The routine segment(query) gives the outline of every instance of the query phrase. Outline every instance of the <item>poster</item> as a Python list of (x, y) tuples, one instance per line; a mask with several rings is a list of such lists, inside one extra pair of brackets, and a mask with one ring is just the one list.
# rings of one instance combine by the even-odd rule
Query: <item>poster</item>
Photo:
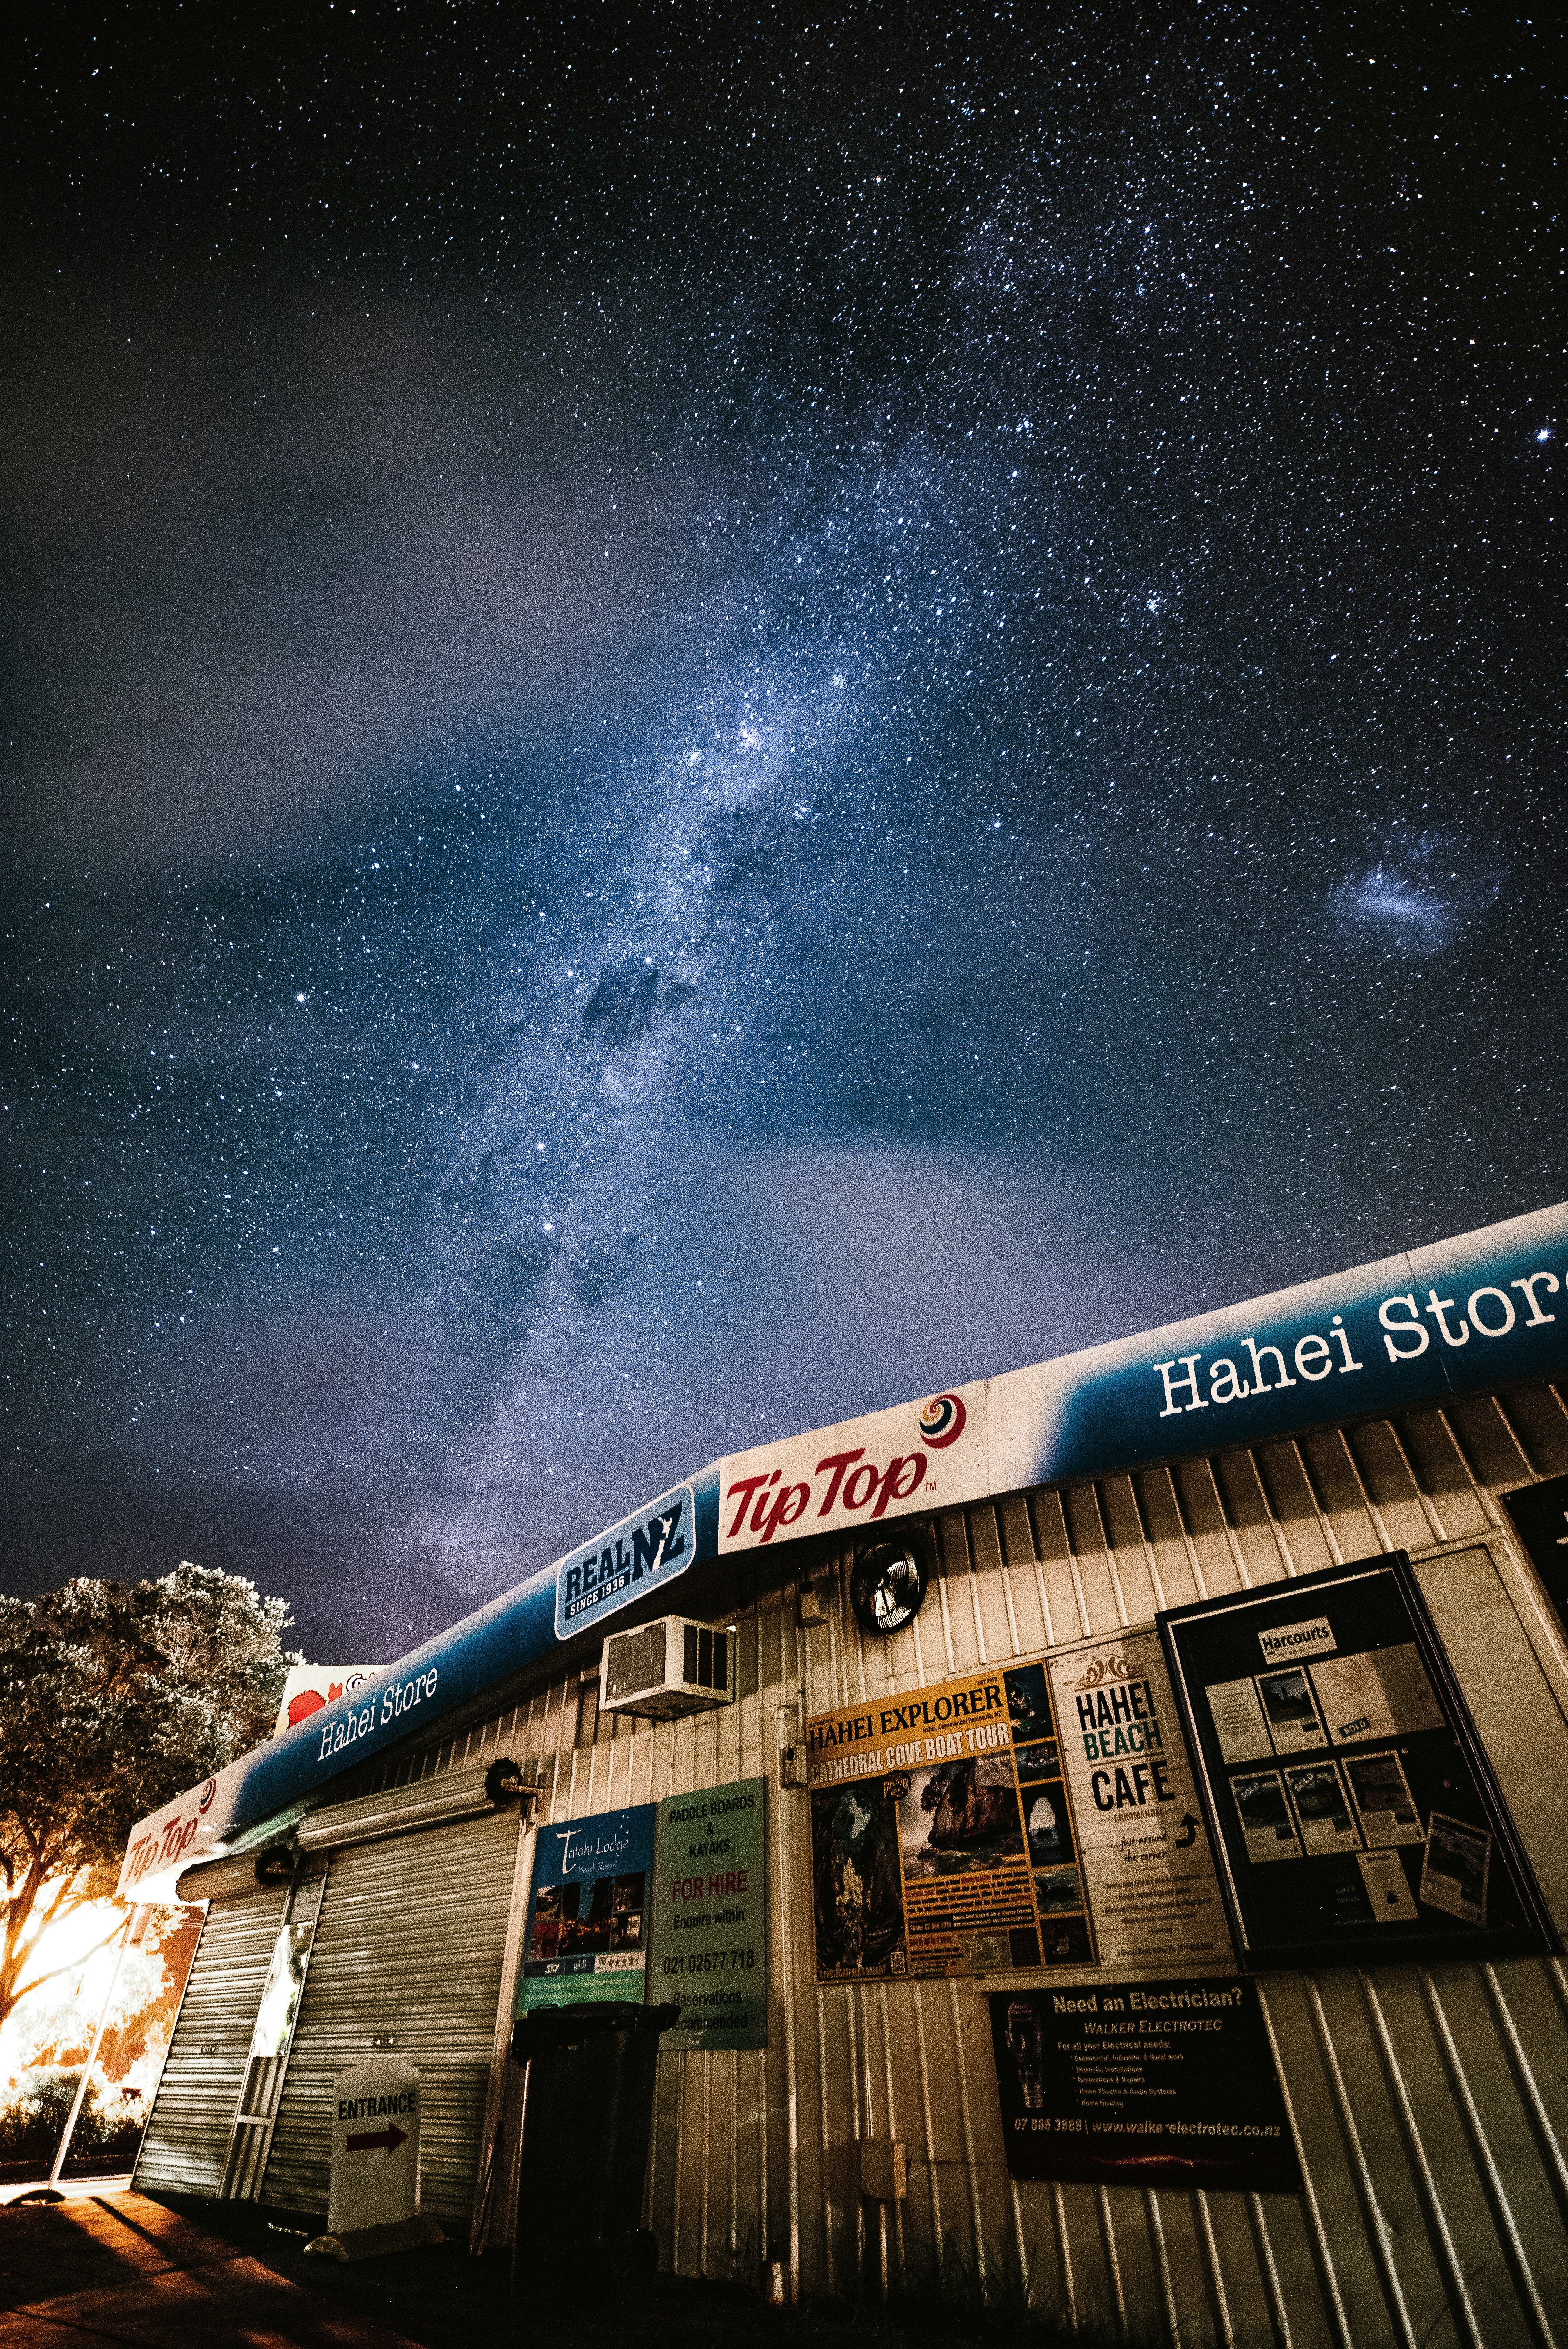
[[(1243, 1969), (1557, 1950), (1557, 1939), (1407, 1557), (1398, 1552), (1163, 1613), (1158, 1619)], [(1269, 1759), (1259, 1755), (1259, 1720), (1270, 1741)]]
[(766, 1852), (766, 1781), (761, 1777), (669, 1797), (658, 1806), (648, 1992), (654, 2003), (672, 2002), (680, 2008), (680, 2022), (661, 2036), (662, 2048), (758, 2048), (768, 2044), (768, 1874)]
[(1151, 1629), (1054, 1651), (1048, 1661), (1066, 1772), (1081, 1842), (1081, 1864), (1099, 1958), (1104, 1964), (1229, 1964), (1233, 1961), (1231, 1936), (1158, 1637)]
[(995, 1668), (812, 1719), (807, 1724), (817, 1978), (824, 1982), (975, 1973), (1095, 1961), (1075, 1824), (1043, 1662)]
[(1368, 1850), (1405, 1842), (1422, 1842), (1425, 1834), (1397, 1751), (1361, 1754), (1346, 1757), (1344, 1766), (1358, 1816), (1364, 1842)]
[(644, 1805), (539, 1828), (517, 2011), (588, 2002), (624, 2001), (643, 2003), (645, 1991), (648, 1900), (655, 1850), (655, 1805)]
[(1255, 1985), (1223, 1976), (1111, 1986), (991, 1993), (988, 2000), (1008, 2174), (1015, 2178), (1237, 2191), (1298, 2192), (1302, 2178)]
[(1338, 1767), (1333, 1760), (1287, 1767), (1283, 1774), (1300, 1827), (1304, 1855), (1361, 1849), (1362, 1842)]
[(1278, 1771), (1239, 1774), (1232, 1782), (1232, 1792), (1241, 1821), (1249, 1859), (1254, 1864), (1302, 1857), (1302, 1847)]

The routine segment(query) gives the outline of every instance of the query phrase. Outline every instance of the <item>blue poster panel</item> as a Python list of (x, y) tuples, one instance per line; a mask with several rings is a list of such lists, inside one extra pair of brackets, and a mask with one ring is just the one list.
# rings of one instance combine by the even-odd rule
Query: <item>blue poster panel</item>
[(653, 1870), (657, 1806), (643, 1805), (539, 1828), (517, 2012), (589, 2002), (645, 2001), (649, 1895)]

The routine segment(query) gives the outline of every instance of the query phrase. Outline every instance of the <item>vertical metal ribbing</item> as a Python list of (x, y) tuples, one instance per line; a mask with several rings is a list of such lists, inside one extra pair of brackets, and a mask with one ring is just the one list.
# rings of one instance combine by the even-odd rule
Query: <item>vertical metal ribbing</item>
[(1320, 2054), (1327, 2073), (1340, 2126), (1387, 2306), (1404, 2349), (1418, 2349), (1394, 2258), (1390, 2233), (1379, 2203), (1323, 2002), (1315, 1981), (1305, 1979)]
[(1131, 1494), (1147, 1568), (1150, 1576), (1158, 1610), (1164, 1611), (1168, 1604), (1146, 1510), (1135, 1474), (1130, 1473), (1127, 1480)]
[(1102, 2185), (1096, 2188), (1097, 2207), (1103, 2250), (1119, 2331), (1125, 2337), (1128, 2328), (1126, 2302), (1109, 2189)]
[(995, 1502), (990, 1506), (998, 1557), (1001, 1568), (1001, 1580), (1007, 1620), (1012, 1654), (1016, 1657), (1021, 1652), (1021, 1648), (1012, 1588), (1012, 1574), (1006, 1557), (999, 1509)]
[(1206, 1600), (1209, 1596), (1195, 1542), (1171, 1466), (1167, 1465), (1165, 1473), (1179, 1526), (1181, 1532), (1191, 1572), (1200, 1599)]
[(1124, 1629), (1129, 1625), (1129, 1618), (1099, 1482), (1096, 1480), (1091, 1485), (1102, 1545), (1119, 1625)]
[[(858, 2147), (863, 2134), (871, 2134), (869, 2085), (865, 2109), (862, 2115), (860, 2070), (861, 2055), (855, 2008), (857, 1990), (863, 1990), (863, 1985), (845, 1985), (843, 1991), (848, 2051), (846, 2072), (850, 2086), (851, 2143)], [(854, 2184), (855, 2237), (855, 2284), (857, 2299), (863, 2290), (865, 2246), (865, 2203), (859, 2189), (858, 2156)]]
[(988, 2269), (964, 2042), (964, 2032), (956, 1981), (949, 1976), (948, 1986), (960, 2100), (960, 2110), (980, 2294), (983, 2303), (988, 2296)]
[(1032, 2305), (1032, 2286), (1030, 2264), (1024, 2231), (1021, 2200), (1016, 2179), (1009, 2177), (1008, 2182), (1016, 2254), (1024, 2305), (1026, 2310)]
[(1066, 1495), (1058, 1488), (1055, 1494), (1061, 1520), (1063, 1536), (1071, 1573), (1081, 1635), (1090, 1636), (1091, 1628), (1077, 1552), (1072, 1537), (1066, 1505)]
[[(884, 2092), (890, 2137), (897, 2138), (898, 2129), (891, 2044), (891, 2022), (887, 1984), (885, 1979), (879, 1983), (884, 2078)], [(895, 2199), (892, 2206), (896, 2258), (902, 2289), (905, 2280), (905, 2244), (903, 2199)]]
[(1059, 2283), (1069, 2331), (1077, 2329), (1078, 2318), (1071, 2242), (1067, 2216), (1065, 2197), (1061, 2182), (1056, 2179), (1051, 2186), (1052, 2213), (1057, 2251)]
[(839, 1605), (829, 1609), (827, 1626), (830, 1682), (832, 1704), (837, 1706), (842, 1703), (843, 1677), (840, 1651), (840, 1623), (852, 1620), (848, 1605), (847, 1585), (841, 1554), (835, 1554), (829, 1570), (836, 1585)]
[[(1305, 2158), (1305, 2147), (1264, 1983), (1257, 1982), (1257, 1997), (1285, 2111), (1301, 2168), (1304, 2196), (1315, 2262), (1340, 2349), (1355, 2349), (1311, 2170)], [(1255, 2223), (1263, 2227), (1263, 2214), (1260, 2204)], [(1271, 2275), (1274, 2273), (1271, 2246), (1269, 2262)], [(1324, 2032), (1319, 2005), (1319, 2036)], [(1284, 2319), (1283, 2298), (1280, 2304), (1280, 2319)], [(1265, 2227), (1262, 2240), (1268, 2241)], [(1258, 2196), (1249, 2198), (1259, 2204)]]
[(729, 2095), (730, 2115), (728, 2158), (728, 2196), (727, 2241), (727, 2273), (732, 2281), (738, 2274), (738, 2164), (740, 2124), (739, 2081), (739, 2049), (729, 2051)]
[(1429, 2230), (1436, 2241), (1445, 2275), (1446, 2297), (1471, 2349), (1486, 2349), (1468, 2285), (1393, 2043), (1381, 2001), (1367, 1970), (1357, 1969), (1357, 1979), (1380, 2054), (1385, 2076), (1392, 2094), (1405, 2143), (1406, 2154), (1425, 2210)]
[(1449, 1537), (1435, 1506), (1412, 1464), (1404, 1442), (1392, 1417), (1384, 1422), (1436, 1539), (1444, 1543)]
[(1262, 2197), (1254, 2192), (1246, 2196), (1249, 2218), (1263, 2279), (1276, 2349), (1293, 2349), (1293, 2340), (1285, 2301)]
[(820, 2110), (820, 2135), (823, 2180), (823, 2220), (825, 2252), (826, 2290), (830, 2298), (836, 2295), (835, 2202), (833, 2199), (830, 2162), (830, 2131), (826, 2041), (827, 2024), (823, 1986), (816, 1985), (818, 2036)]
[[(552, 1766), (547, 1824), (556, 1824), (560, 1816), (562, 1765), (562, 1758), (564, 1748), (565, 1718), (568, 1701), (568, 1682), (561, 1682), (561, 1719), (551, 1757)], [(570, 1776), (572, 1763), (569, 1758), (567, 1799), (570, 1800)], [(548, 1732), (548, 1701), (547, 1697), (545, 1723)]]
[(1256, 1452), (1249, 1448), (1246, 1455), (1252, 1466), (1260, 1495), (1264, 1506), (1274, 1539), (1286, 1578), (1295, 1578), (1296, 1569), (1281, 1519), (1268, 1488), (1261, 1460)]
[(944, 1544), (939, 1543), (937, 1559), (937, 1582), (946, 1665), (947, 1678), (953, 1678), (956, 1671), (947, 1584)]
[(1171, 2343), (1174, 2344), (1180, 2341), (1181, 2326), (1170, 2260), (1157, 2190), (1147, 2187), (1141, 2191), (1146, 2224), (1154, 2251), (1162, 2305)]
[(680, 2262), (684, 2177), (684, 2148), (687, 2075), (689, 2050), (676, 2052), (675, 2058), (676, 2084), (676, 2124), (673, 2184), (672, 2241), (672, 2272), (680, 2273)]
[(1522, 1460), (1532, 1482), (1542, 1481), (1542, 1473), (1536, 1465), (1501, 1399), (1494, 1394), (1491, 1399), (1497, 1414)]
[(1491, 2146), (1432, 1975), (1427, 1967), (1420, 1970), (1423, 1992), (1487, 2195), (1539, 2349), (1557, 2349), (1557, 2339), (1542, 2302)]
[(1052, 1615), (1039, 1549), (1038, 1533), (1036, 1519), (1036, 1496), (1032, 1494), (1026, 1496), (1025, 1505), (1026, 1523), (1029, 1535), (1032, 1557), (1047, 1647), (1056, 1646)]
[(1240, 1582), (1243, 1588), (1252, 1588), (1252, 1581), (1242, 1549), (1220, 1486), (1214, 1459), (1210, 1455), (1203, 1455), (1203, 1464), (1207, 1470), (1216, 1505), (1228, 1542)]
[(923, 1654), (919, 1616), (917, 1614), (909, 1626), (913, 1646), (916, 1669), (916, 1685), (924, 1685), (928, 1677)]
[[(799, 2302), (800, 2282), (800, 2216), (799, 2085), (793, 1971), (790, 1950), (791, 1905), (789, 1873), (789, 1804), (780, 1775), (778, 1806), (778, 1906), (782, 2006), (784, 2024), (785, 2090), (789, 2293), (791, 2303)], [(776, 1707), (776, 1726), (780, 1751), (790, 1741), (788, 1728), (790, 1708), (787, 1705)]]
[(1446, 1408), (1437, 1407), (1436, 1416), (1449, 1442), (1488, 1522), (1493, 1528), (1501, 1529), (1501, 1519), (1491, 1491), (1479, 1477)]
[(927, 2172), (933, 2230), (933, 2249), (935, 2266), (935, 2281), (939, 2285), (944, 2271), (945, 2254), (935, 2137), (934, 2130), (922, 1982), (916, 1981), (913, 1986)]
[(1325, 1506), (1299, 1440), (1292, 1438), (1292, 1448), (1309, 1498), (1315, 1510), (1333, 1563), (1341, 1566), (1346, 1562), (1329, 1514)]
[(1384, 1552), (1391, 1552), (1396, 1548), (1379, 1508), (1372, 1497), (1350, 1443), (1347, 1431), (1342, 1427), (1336, 1431), (1341, 1445), (1352, 1471), (1360, 1496)]
[[(1197, 2220), (1207, 2289), (1217, 2321), (1220, 2349), (1234, 2349), (1234, 2334), (1208, 2198), (1203, 2189), (1194, 2189), (1191, 2199)], [(1258, 2199), (1249, 2196), (1249, 2201)]]
[(757, 2080), (757, 2125), (758, 2179), (757, 2257), (765, 2261), (771, 2258), (771, 2222), (768, 2092), (768, 2050), (765, 2046), (755, 2051)]
[(1568, 2225), (1568, 2162), (1544, 2105), (1538, 2084), (1492, 1964), (1486, 1961), (1479, 1970), (1508, 2053), (1515, 2083), (1529, 2111), (1537, 2142), (1564, 2222)]
[(1554, 1957), (1547, 1960), (1547, 1971), (1565, 2022), (1568, 2022), (1568, 1975), (1565, 1971), (1563, 1961)]
[(959, 1510), (959, 1522), (963, 1539), (978, 1658), (982, 1664), (988, 1664), (989, 1661), (984, 1625), (967, 1510)]
[(702, 2068), (704, 2115), (700, 2175), (701, 2191), (698, 2257), (698, 2273), (706, 2278), (708, 2273), (708, 2252), (710, 2230), (711, 2154), (713, 2128), (712, 2118), (712, 2085), (715, 2057), (711, 2051), (701, 2051), (696, 2054)]

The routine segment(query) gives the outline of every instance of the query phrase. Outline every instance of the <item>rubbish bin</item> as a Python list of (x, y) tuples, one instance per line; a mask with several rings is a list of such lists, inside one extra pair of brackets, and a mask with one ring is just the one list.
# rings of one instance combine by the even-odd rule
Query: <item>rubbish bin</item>
[(652, 2119), (659, 2036), (678, 2020), (675, 2003), (653, 2007), (619, 2002), (538, 2010), (514, 2023), (511, 2059), (527, 2066), (515, 2246), (525, 2275), (531, 2253), (539, 2259), (536, 2284), (554, 2275), (579, 2292), (584, 2284), (616, 2285), (657, 2260), (650, 2239), (637, 2240)]

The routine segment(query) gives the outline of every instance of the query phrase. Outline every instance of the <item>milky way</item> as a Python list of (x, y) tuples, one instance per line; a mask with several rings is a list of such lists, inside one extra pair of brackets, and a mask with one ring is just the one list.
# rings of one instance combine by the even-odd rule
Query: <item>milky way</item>
[(162, 1571), (187, 1554), (286, 1591), (313, 1654), (389, 1654), (717, 1453), (1522, 1211), (1561, 1195), (1561, 234), (1551, 196), (1556, 98), (1540, 32), (1430, 16), (1371, 36), (1219, 8), (1152, 27), (1102, 12), (851, 16), (759, 33), (731, 12), (655, 10), (537, 34), (507, 12), (299, 8), (234, 24), (147, 6), (32, 33), (11, 135), (13, 415), (0, 469), (6, 539), (11, 1582)]

